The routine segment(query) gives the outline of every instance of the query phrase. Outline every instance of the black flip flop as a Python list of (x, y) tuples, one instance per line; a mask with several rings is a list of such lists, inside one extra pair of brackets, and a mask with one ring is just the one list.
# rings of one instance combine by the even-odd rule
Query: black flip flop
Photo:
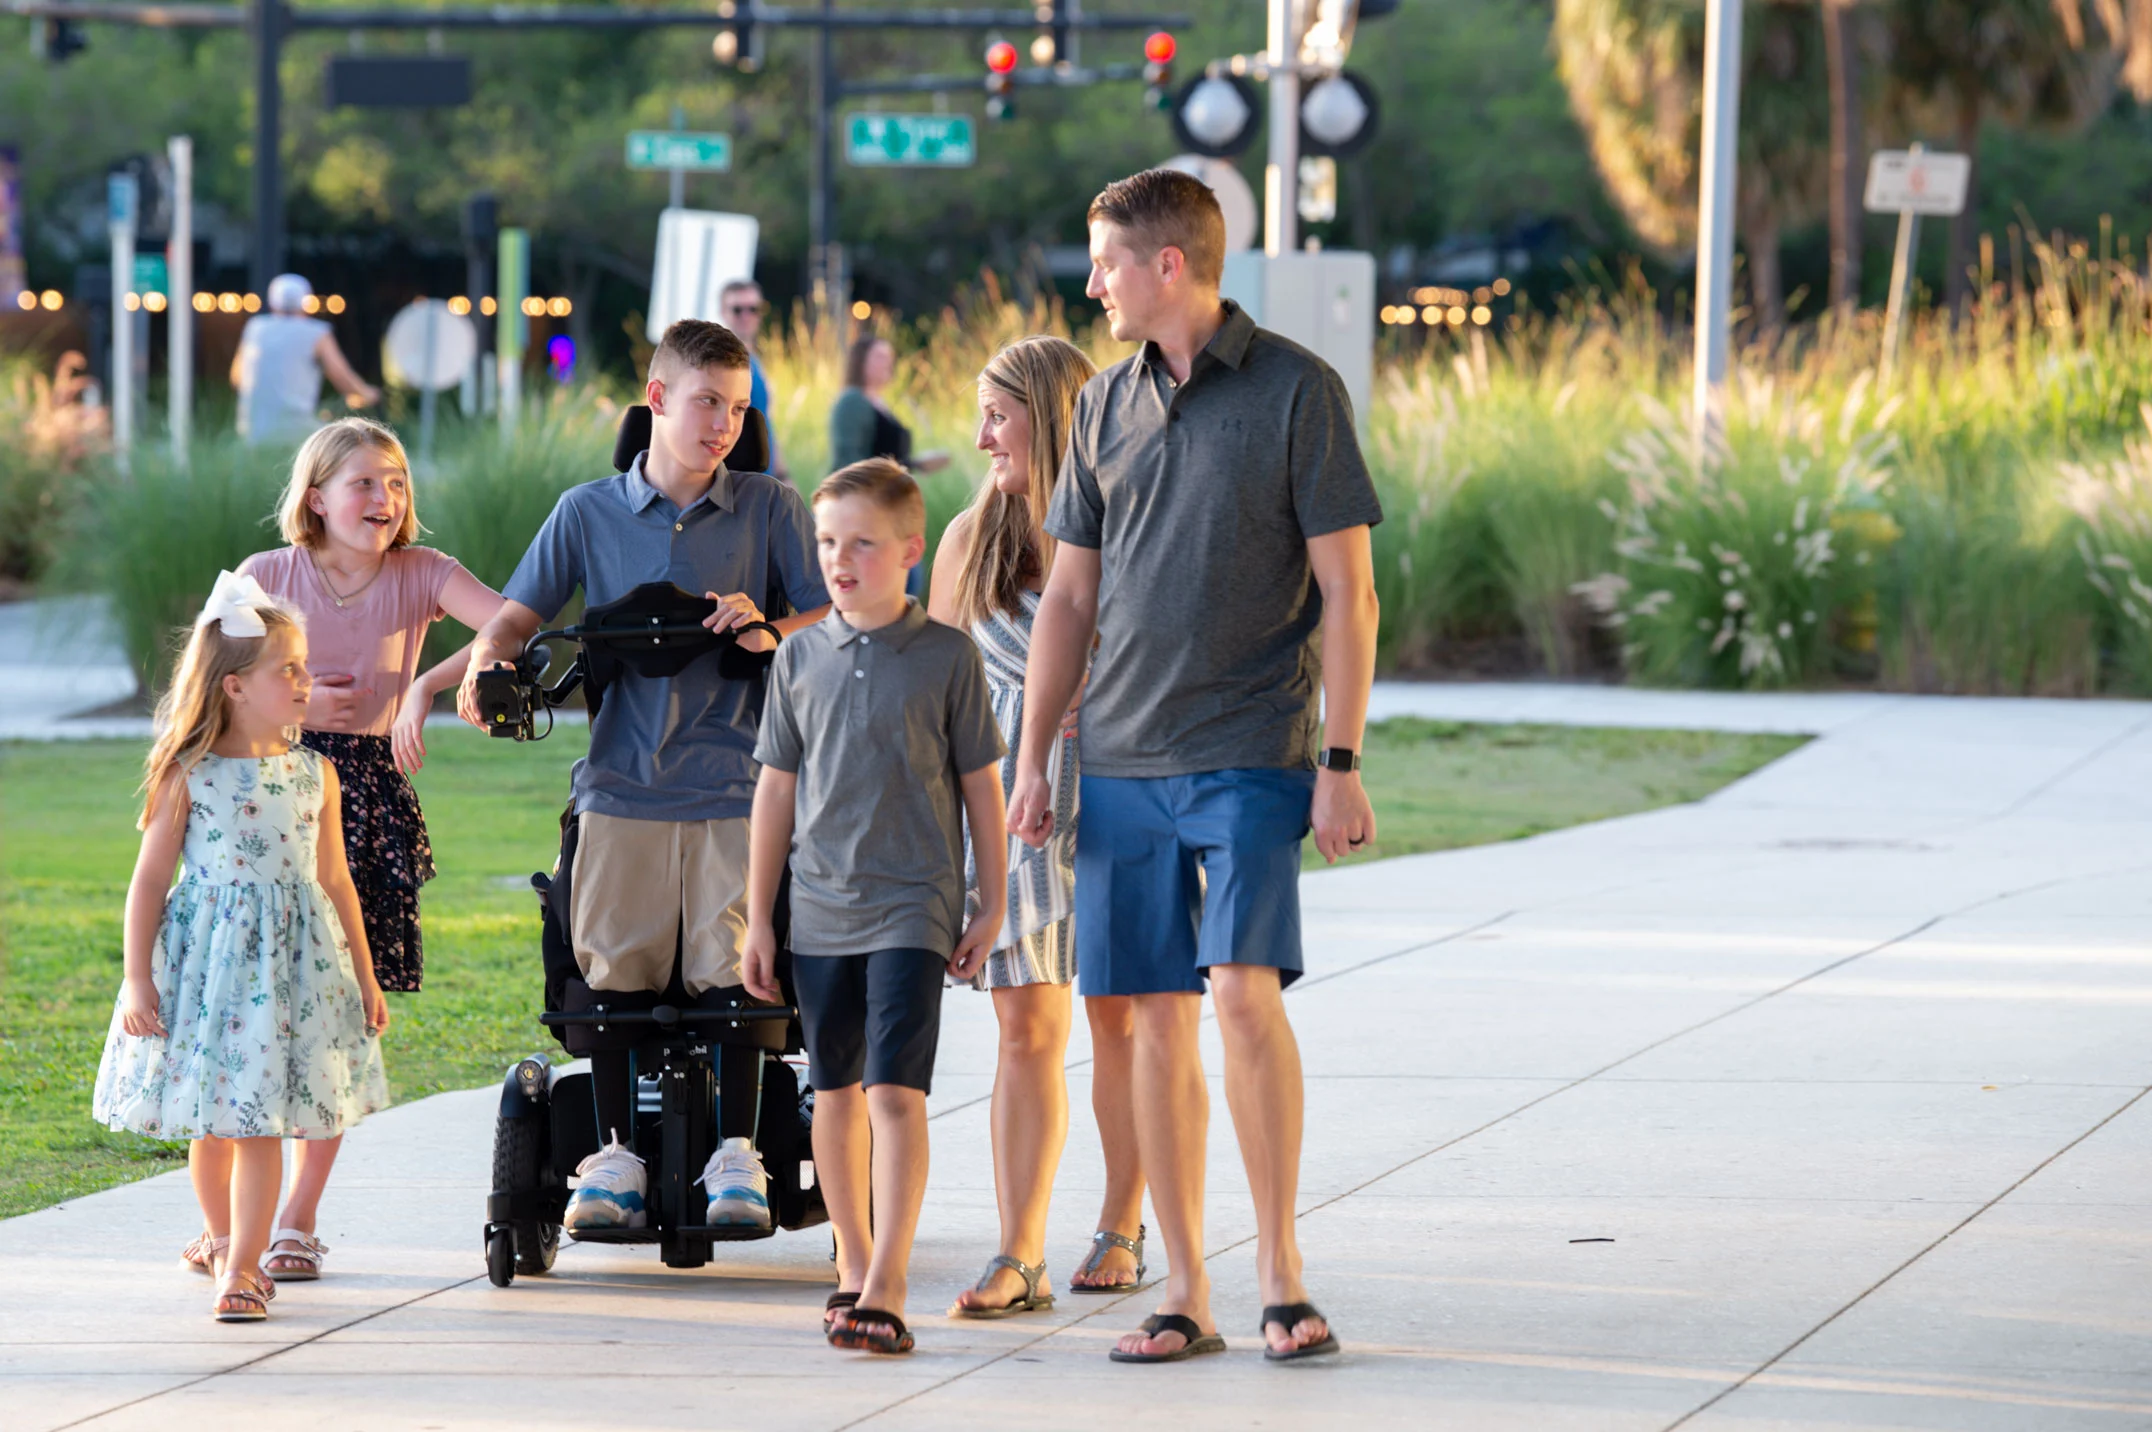
[(840, 1314), (826, 1332), (827, 1340), (834, 1346), (848, 1350), (866, 1351), (884, 1355), (901, 1355), (912, 1351), (916, 1343), (901, 1317), (892, 1312), (855, 1305), (849, 1312)]
[(1170, 1352), (1151, 1354), (1113, 1349), (1108, 1353), (1112, 1361), (1132, 1363), (1164, 1363), (1182, 1361), (1196, 1356), (1225, 1352), (1227, 1346), (1222, 1336), (1215, 1333), (1205, 1334), (1193, 1320), (1181, 1314), (1161, 1313), (1152, 1316), (1142, 1324), (1142, 1332), (1148, 1337), (1154, 1338), (1163, 1332), (1170, 1331), (1180, 1333), (1185, 1339), (1183, 1347)]
[(857, 1292), (837, 1291), (829, 1295), (825, 1304), (825, 1331), (833, 1320), (832, 1315), (841, 1310), (848, 1311), (856, 1306), (861, 1295)]
[[(1295, 1304), (1266, 1306), (1262, 1311), (1259, 1332), (1265, 1343), (1265, 1358), (1276, 1363), (1338, 1353), (1341, 1347), (1325, 1316), (1312, 1303), (1300, 1302)], [(1325, 1337), (1316, 1343), (1281, 1352), (1268, 1344), (1267, 1326), (1275, 1322), (1285, 1328), (1289, 1337), (1298, 1323), (1311, 1318), (1323, 1319), (1326, 1327)]]

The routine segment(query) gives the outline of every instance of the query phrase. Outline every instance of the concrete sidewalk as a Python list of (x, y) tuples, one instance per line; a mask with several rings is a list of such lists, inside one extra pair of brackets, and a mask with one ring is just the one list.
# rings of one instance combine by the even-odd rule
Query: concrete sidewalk
[[(553, 1277), (488, 1286), (479, 1251), (493, 1095), (446, 1095), (376, 1117), (353, 1133), (325, 1215), (329, 1278), (284, 1290), (267, 1325), (226, 1329), (207, 1319), (209, 1285), (175, 1265), (196, 1218), (184, 1178), (171, 1175), (0, 1224), (0, 1421), (10, 1428), (656, 1428), (1233, 1427), (2142, 1429), (2152, 1426), (2152, 888), (2152, 706), (1819, 696), (1738, 698), (1529, 686), (1386, 690), (1384, 713), (1822, 731), (1802, 751), (1701, 803), (1502, 845), (1318, 874), (1305, 879), (1310, 972), (1290, 997), (1310, 1084), (1300, 1224), (1313, 1296), (1333, 1317), (1347, 1353), (1324, 1364), (1272, 1367), (1259, 1358), (1251, 1223), (1224, 1100), (1214, 1079), (1209, 1254), (1228, 1355), (1174, 1368), (1122, 1368), (1103, 1355), (1155, 1297), (1064, 1297), (1051, 1312), (989, 1324), (937, 1316), (994, 1249), (987, 1122), (994, 1035), (987, 1000), (951, 993), (934, 1100), (935, 1167), (913, 1273), (918, 1355), (894, 1362), (831, 1352), (816, 1332), (831, 1271), (820, 1230), (737, 1247), (700, 1273), (664, 1271), (651, 1251), (568, 1247)], [(1076, 1111), (1049, 1253), (1057, 1287), (1082, 1253), (1100, 1184), (1080, 1031), (1070, 1070)]]

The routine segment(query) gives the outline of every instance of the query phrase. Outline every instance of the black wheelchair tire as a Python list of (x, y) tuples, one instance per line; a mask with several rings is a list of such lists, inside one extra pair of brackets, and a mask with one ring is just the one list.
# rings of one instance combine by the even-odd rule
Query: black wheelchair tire
[(514, 1280), (516, 1263), (514, 1234), (507, 1227), (501, 1227), (490, 1233), (486, 1241), (486, 1260), (489, 1280), (496, 1287), (507, 1288)]
[[(537, 1192), (547, 1181), (546, 1154), (547, 1129), (544, 1115), (497, 1118), (493, 1178), (496, 1190)], [(506, 1226), (515, 1271), (540, 1276), (550, 1271), (556, 1261), (561, 1231), (559, 1225), (537, 1220), (518, 1220)], [(495, 1284), (506, 1287), (508, 1280), (495, 1276)], [(489, 1270), (494, 1254), (489, 1240)]]

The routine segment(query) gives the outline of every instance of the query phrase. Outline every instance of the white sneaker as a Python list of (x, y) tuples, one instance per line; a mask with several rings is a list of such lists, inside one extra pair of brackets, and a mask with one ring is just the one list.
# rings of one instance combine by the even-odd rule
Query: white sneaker
[(616, 1130), (613, 1140), (578, 1164), (578, 1186), (564, 1214), (563, 1227), (572, 1236), (584, 1229), (639, 1228), (647, 1226), (646, 1198), (647, 1178), (643, 1160), (619, 1143)]
[(760, 1155), (747, 1138), (727, 1138), (709, 1160), (700, 1180), (710, 1194), (706, 1216), (707, 1225), (743, 1226), (766, 1230), (772, 1227), (767, 1198), (768, 1179)]

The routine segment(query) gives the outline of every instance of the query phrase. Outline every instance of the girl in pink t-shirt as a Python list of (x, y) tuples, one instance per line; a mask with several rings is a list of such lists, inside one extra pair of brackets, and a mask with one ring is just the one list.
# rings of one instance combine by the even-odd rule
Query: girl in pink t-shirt
[[(419, 533), (407, 454), (391, 429), (353, 416), (320, 428), (300, 447), (278, 515), (287, 548), (255, 554), (238, 569), (302, 612), (313, 684), (301, 743), (331, 761), (339, 777), (343, 833), (376, 975), (383, 990), (416, 992), (422, 976), (419, 887), (434, 874), (430, 844), (416, 793), (407, 778), (424, 760), (423, 725), (434, 696), (461, 683), (468, 646), (421, 675), (418, 666), (427, 629), (445, 614), (476, 630), (494, 616), (502, 598), (444, 552), (411, 545)], [(301, 1142), (265, 1269), (280, 1281), (318, 1278), (325, 1248), (314, 1236), (318, 1203), (341, 1142), (339, 1138)]]

